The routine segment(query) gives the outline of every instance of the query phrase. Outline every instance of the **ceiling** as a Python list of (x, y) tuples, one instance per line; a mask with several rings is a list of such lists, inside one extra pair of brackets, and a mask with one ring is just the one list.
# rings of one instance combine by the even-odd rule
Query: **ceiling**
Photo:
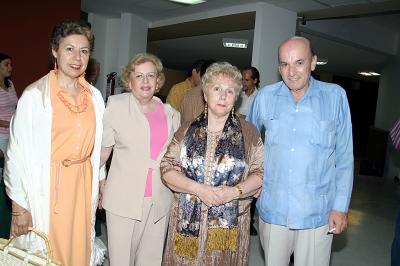
[[(354, 44), (336, 37), (331, 38), (328, 32), (317, 34), (313, 31), (305, 30), (309, 22), (318, 21), (322, 23), (339, 20), (362, 24), (367, 22), (384, 27), (386, 31), (390, 31), (400, 34), (400, 1), (376, 0), (266, 0), (262, 1), (252, 0), (247, 0), (246, 3), (264, 2), (297, 12), (302, 19), (299, 23), (298, 34), (310, 39), (319, 57), (328, 59), (329, 63), (325, 66), (319, 66), (316, 71), (320, 73), (332, 73), (350, 76), (355, 76), (358, 70), (373, 70), (379, 72), (390, 58), (390, 54)], [(170, 68), (185, 70), (198, 58), (221, 60), (226, 60), (236, 65), (240, 68), (251, 64), (252, 44), (254, 29), (255, 11), (241, 14), (178, 24), (149, 29), (148, 42), (148, 50), (157, 54), (162, 60), (165, 66)], [(135, 14), (150, 22), (157, 21), (210, 10), (244, 4), (244, 0), (209, 0), (205, 3), (193, 6), (187, 6), (174, 3), (164, 0), (81, 0), (81, 9), (88, 13), (96, 13), (111, 17), (120, 17), (121, 12), (127, 12)], [(231, 38), (243, 38), (249, 40), (248, 49), (241, 49), (223, 48), (221, 40), (226, 37)]]

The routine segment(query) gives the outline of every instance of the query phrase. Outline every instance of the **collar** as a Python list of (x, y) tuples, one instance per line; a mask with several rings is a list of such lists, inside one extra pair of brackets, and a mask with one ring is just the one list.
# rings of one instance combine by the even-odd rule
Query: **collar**
[[(61, 88), (58, 83), (55, 71), (51, 69), (50, 74), (50, 84), (52, 84), (57, 92), (60, 91), (63, 93), (67, 93), (65, 91), (61, 90)], [(81, 93), (88, 92), (86, 93), (91, 93), (90, 87), (89, 83), (85, 80), (84, 75), (81, 75), (78, 79), (78, 83), (80, 84), (82, 88), (80, 92)]]

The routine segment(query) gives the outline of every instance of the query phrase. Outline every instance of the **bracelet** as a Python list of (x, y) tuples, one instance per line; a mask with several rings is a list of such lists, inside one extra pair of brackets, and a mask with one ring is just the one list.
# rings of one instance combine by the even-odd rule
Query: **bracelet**
[(21, 216), (27, 212), (27, 210), (25, 210), (21, 212), (11, 212), (12, 216)]
[(237, 198), (240, 198), (242, 196), (243, 192), (241, 187), (238, 183), (236, 186), (235, 184), (235, 188), (238, 190), (239, 194)]

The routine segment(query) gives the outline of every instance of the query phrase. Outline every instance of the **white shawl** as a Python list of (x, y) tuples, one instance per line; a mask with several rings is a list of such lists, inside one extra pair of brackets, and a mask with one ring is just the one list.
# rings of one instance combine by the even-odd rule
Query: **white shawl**
[[(16, 111), (12, 119), (10, 126), (10, 137), (8, 149), (5, 157), (6, 161), (4, 176), (7, 194), (11, 199), (31, 213), (33, 222), (33, 227), (48, 234), (49, 228), (50, 175), (51, 147), (52, 109), (50, 95), (49, 74), (48, 74), (27, 87), (19, 100)], [(94, 258), (97, 257), (93, 250), (93, 245), (95, 237), (94, 225), (98, 198), (99, 172), (100, 153), (102, 136), (102, 118), (104, 111), (104, 101), (99, 91), (91, 85), (88, 90), (90, 90), (96, 116), (96, 127), (94, 148), (91, 157), (91, 161), (93, 169), (92, 192), (92, 227), (91, 238), (92, 242), (91, 265), (95, 263)], [(32, 250), (44, 250), (45, 247), (42, 240), (31, 233), (30, 236), (19, 238), (24, 246), (28, 246)], [(104, 169), (101, 169), (102, 179), (104, 178)]]

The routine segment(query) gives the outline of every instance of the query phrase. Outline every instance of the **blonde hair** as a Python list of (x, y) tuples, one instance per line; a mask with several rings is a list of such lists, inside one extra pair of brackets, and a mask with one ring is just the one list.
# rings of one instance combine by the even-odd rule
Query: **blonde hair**
[(148, 62), (150, 62), (155, 66), (157, 73), (159, 81), (155, 93), (157, 93), (165, 83), (165, 76), (163, 72), (163, 66), (161, 60), (156, 56), (152, 54), (148, 53), (139, 53), (134, 56), (127, 65), (123, 68), (122, 72), (121, 81), (123, 87), (128, 88), (129, 88), (130, 74), (135, 71), (135, 67), (138, 65)]
[(211, 64), (207, 69), (201, 80), (203, 92), (207, 92), (205, 91), (209, 88), (208, 87), (214, 80), (220, 76), (226, 77), (231, 79), (237, 86), (235, 86), (235, 99), (237, 99), (239, 95), (242, 88), (242, 75), (240, 70), (235, 66), (234, 66), (227, 62), (218, 62)]

